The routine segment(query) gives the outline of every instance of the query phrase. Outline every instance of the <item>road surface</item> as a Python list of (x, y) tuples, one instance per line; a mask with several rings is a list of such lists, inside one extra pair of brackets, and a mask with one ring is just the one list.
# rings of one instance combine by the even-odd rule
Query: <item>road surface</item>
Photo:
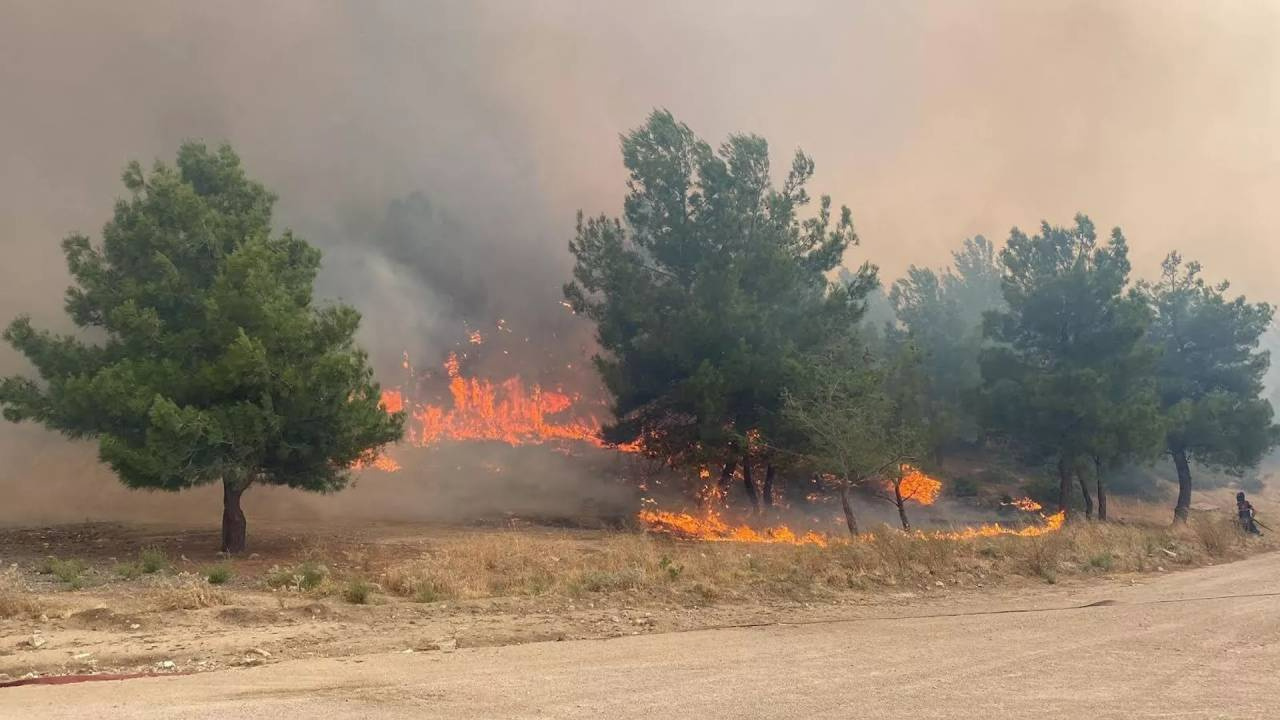
[(113, 718), (171, 720), (218, 718), (448, 718), (458, 720), (501, 718), (839, 718), (1275, 718), (1280, 710), (1280, 553), (1230, 564), (1145, 579), (1139, 585), (1110, 581), (1076, 591), (1050, 587), (1029, 599), (1006, 594), (960, 604), (867, 609), (849, 621), (718, 629), (692, 632), (425, 653), (286, 662), (255, 668), (176, 677), (0, 689), (0, 718)]

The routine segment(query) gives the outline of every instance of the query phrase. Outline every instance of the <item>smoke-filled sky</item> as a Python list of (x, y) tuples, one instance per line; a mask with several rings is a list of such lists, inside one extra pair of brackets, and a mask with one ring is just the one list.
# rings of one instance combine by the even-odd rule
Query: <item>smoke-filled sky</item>
[[(327, 250), (324, 290), (358, 304), (369, 319), (365, 337), (383, 363), (414, 336), (447, 338), (450, 298), (421, 271), (439, 256), (462, 269), (442, 276), (479, 288), (494, 314), (553, 310), (570, 263), (565, 249), (577, 210), (618, 212), (624, 188), (617, 138), (655, 107), (668, 108), (714, 144), (733, 131), (757, 132), (771, 141), (779, 169), (800, 146), (818, 162), (817, 188), (851, 207), (863, 242), (847, 262), (875, 261), (891, 281), (909, 264), (941, 265), (963, 236), (981, 233), (1002, 241), (1011, 226), (1067, 222), (1076, 211), (1088, 212), (1101, 228), (1121, 224), (1130, 240), (1137, 274), (1150, 276), (1167, 250), (1177, 248), (1255, 299), (1280, 300), (1271, 278), (1280, 264), (1280, 132), (1280, 4), (1259, 2), (881, 2), (615, 1), (473, 2), (77, 2), (6, 0), (0, 11), (0, 317), (31, 311), (44, 324), (59, 324), (65, 272), (57, 241), (71, 230), (96, 234), (122, 190), (118, 176), (127, 159), (169, 159), (184, 138), (231, 141), (252, 173), (280, 194), (279, 218)], [(389, 204), (416, 193), (427, 200), (423, 232), (446, 250), (411, 262), (369, 250), (387, 244)], [(0, 427), (0, 456), (13, 455), (43, 434)], [(0, 349), (0, 372), (20, 369), (21, 361)]]

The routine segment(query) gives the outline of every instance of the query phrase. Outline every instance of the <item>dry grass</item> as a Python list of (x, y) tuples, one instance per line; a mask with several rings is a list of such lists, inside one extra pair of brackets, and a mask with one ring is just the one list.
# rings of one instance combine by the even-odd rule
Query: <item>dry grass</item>
[(680, 541), (645, 534), (561, 535), (512, 531), (490, 532), (436, 542), (414, 561), (394, 562), (372, 573), (386, 593), (425, 602), (473, 598), (553, 595), (573, 598), (609, 594), (639, 594), (682, 603), (773, 598), (808, 599), (850, 589), (871, 591), (879, 587), (961, 585), (996, 582), (1007, 576), (1021, 576), (1055, 583), (1063, 575), (1153, 571), (1159, 568), (1204, 564), (1240, 553), (1242, 539), (1226, 517), (1194, 523), (1191, 529), (1114, 523), (1080, 523), (1053, 534), (1034, 538), (1003, 537), (956, 541), (903, 533), (887, 527), (872, 532), (870, 539), (827, 547)]
[(188, 573), (184, 573), (163, 581), (150, 594), (150, 604), (153, 609), (164, 611), (173, 610), (192, 610), (230, 604), (230, 597), (227, 592), (208, 583), (203, 577)]
[(31, 617), (36, 617), (47, 609), (37, 596), (30, 592), (23, 581), (20, 573), (15, 566), (0, 572), (0, 618)]
[(1245, 536), (1237, 520), (1231, 517), (1215, 514), (1198, 514), (1187, 523), (1201, 545), (1214, 559), (1227, 556), (1245, 541)]

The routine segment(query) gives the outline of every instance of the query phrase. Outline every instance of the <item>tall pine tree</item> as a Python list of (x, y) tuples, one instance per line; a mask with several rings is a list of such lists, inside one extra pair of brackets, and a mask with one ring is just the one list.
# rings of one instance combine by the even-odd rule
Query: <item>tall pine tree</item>
[(40, 379), (17, 376), (0, 380), (0, 405), (7, 420), (33, 420), (74, 438), (97, 438), (100, 458), (130, 487), (176, 491), (219, 481), (223, 485), (222, 550), (233, 554), (245, 550), (246, 524), (240, 497), (252, 485), (279, 485), (319, 492), (339, 491), (348, 481), (351, 467), (401, 436), (403, 416), (384, 413), (366, 356), (352, 340), (361, 318), (350, 306), (313, 304), (312, 285), (321, 261), (319, 252), (291, 233), (271, 234), (273, 195), (246, 175), (230, 147), (211, 151), (201, 144), (185, 144), (173, 167), (158, 163), (149, 174), (133, 162), (122, 176), (130, 197), (117, 203), (99, 246), (80, 234), (68, 237), (62, 244), (74, 284), (66, 292), (66, 312), (85, 333), (65, 336), (35, 329), (27, 317), (15, 319), (3, 336), (32, 363)]

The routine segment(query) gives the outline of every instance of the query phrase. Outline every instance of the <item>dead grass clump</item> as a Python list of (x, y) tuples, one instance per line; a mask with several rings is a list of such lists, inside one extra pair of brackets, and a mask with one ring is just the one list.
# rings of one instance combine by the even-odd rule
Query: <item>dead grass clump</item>
[(1050, 583), (1056, 583), (1058, 572), (1066, 550), (1067, 538), (1061, 533), (1021, 538), (1016, 570), (1025, 575), (1040, 578)]
[(1221, 558), (1228, 555), (1244, 541), (1244, 535), (1237, 521), (1229, 516), (1218, 514), (1197, 514), (1189, 523), (1191, 531), (1199, 544), (1210, 557)]
[(151, 604), (155, 609), (167, 611), (172, 610), (193, 610), (230, 604), (230, 597), (226, 591), (211, 585), (201, 576), (189, 573), (182, 573), (175, 577), (164, 581), (158, 585), (151, 595)]
[(380, 578), (380, 584), (385, 592), (404, 597), (412, 597), (416, 602), (429, 603), (453, 599), (458, 596), (458, 589), (430, 568), (420, 564), (394, 567), (383, 572)]
[(0, 573), (0, 618), (27, 617), (33, 617), (37, 616), (46, 609), (37, 596), (33, 595), (27, 588), (22, 580), (20, 573), (16, 567), (11, 567)]

